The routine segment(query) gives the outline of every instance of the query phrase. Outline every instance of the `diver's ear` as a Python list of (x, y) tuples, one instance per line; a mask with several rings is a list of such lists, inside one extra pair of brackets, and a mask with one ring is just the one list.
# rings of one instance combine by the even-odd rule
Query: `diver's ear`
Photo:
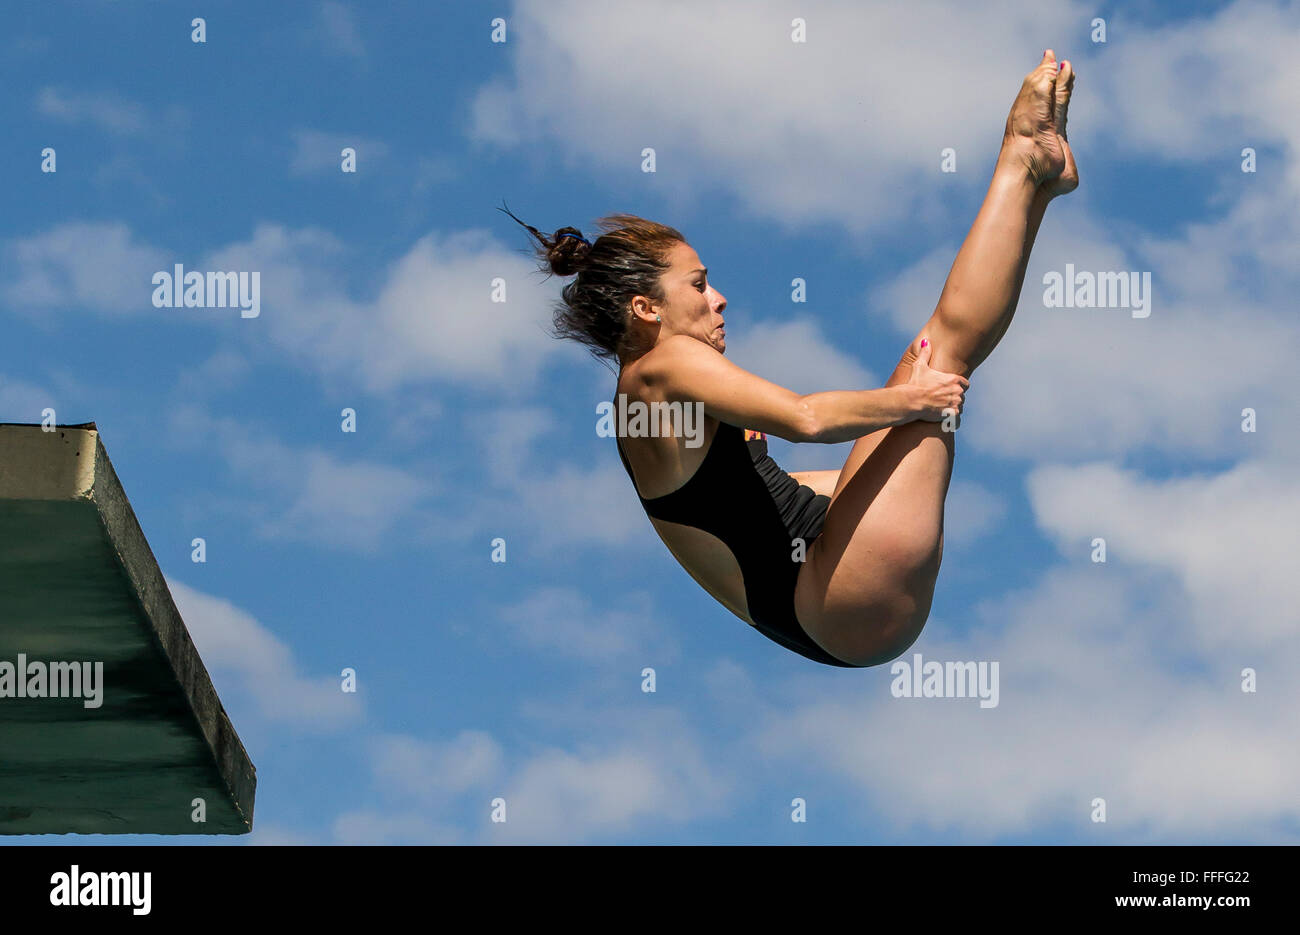
[(641, 296), (635, 296), (631, 301), (630, 305), (633, 316), (647, 322), (659, 321), (658, 316), (655, 315), (653, 308), (648, 298)]

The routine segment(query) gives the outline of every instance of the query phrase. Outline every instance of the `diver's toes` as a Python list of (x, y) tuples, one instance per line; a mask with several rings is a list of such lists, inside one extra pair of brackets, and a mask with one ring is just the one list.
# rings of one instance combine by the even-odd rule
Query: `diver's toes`
[(1026, 83), (1033, 83), (1038, 84), (1049, 75), (1056, 73), (1057, 66), (1053, 51), (1049, 49), (1045, 51), (1040, 63), (1025, 77)]
[(1059, 130), (1064, 128), (1069, 102), (1073, 85), (1074, 74), (1067, 61), (1063, 67), (1054, 89), (1054, 118)]
[(1068, 98), (1072, 86), (1074, 75), (1072, 65), (1068, 60), (1064, 60), (1061, 64), (1057, 82), (1057, 91), (1058, 97)]

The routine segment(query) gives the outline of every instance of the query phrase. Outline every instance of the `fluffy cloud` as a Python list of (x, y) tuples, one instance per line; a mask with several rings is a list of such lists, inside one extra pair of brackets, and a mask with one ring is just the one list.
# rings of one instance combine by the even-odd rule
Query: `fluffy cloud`
[(501, 608), (500, 617), (516, 641), (529, 648), (590, 663), (612, 665), (631, 663), (634, 672), (636, 662), (654, 659), (662, 663), (675, 661), (679, 653), (674, 641), (667, 635), (666, 620), (654, 618), (644, 593), (634, 596), (634, 609), (608, 608), (597, 604), (577, 589), (568, 587), (543, 587), (519, 601)]
[(334, 729), (355, 720), (361, 711), (357, 695), (342, 693), (338, 676), (333, 674), (311, 677), (301, 674), (292, 650), (250, 614), (224, 599), (206, 594), (169, 577), (167, 584), (191, 638), (225, 703), (234, 709), (233, 699), (251, 699), (256, 717), (268, 722), (281, 722), (302, 730)]
[(1294, 571), (1300, 548), (1300, 492), (1295, 485), (1295, 466), (1248, 461), (1222, 473), (1155, 481), (1101, 462), (1076, 467), (1046, 466), (1033, 469), (1027, 481), (1030, 499), (1039, 520), (1063, 553), (1078, 558), (1090, 552), (1094, 536), (1107, 541), (1108, 562), (1150, 566), (1176, 576), (1190, 604), (1181, 616), (1183, 646), (1214, 656), (1246, 651), (1268, 653), (1295, 652), (1300, 631), (1300, 585)]
[(31, 423), (40, 422), (42, 418), (41, 413), (46, 407), (55, 407), (57, 412), (57, 403), (55, 397), (45, 388), (28, 382), (0, 377), (0, 422), (21, 422)]
[[(474, 511), (464, 520), (474, 528), (500, 535), (512, 530), (526, 533), (525, 548), (536, 554), (551, 554), (566, 547), (589, 543), (626, 545), (655, 536), (639, 504), (630, 481), (616, 454), (613, 438), (599, 440), (596, 458), (586, 463), (557, 463), (551, 455), (540, 456), (539, 443), (558, 430), (557, 417), (549, 410), (538, 407), (503, 407), (475, 415), (473, 432), (482, 457), (478, 464), (486, 482), (476, 496)], [(573, 418), (590, 419), (593, 433), (597, 418), (594, 400), (586, 413)], [(570, 414), (581, 410), (569, 407)]]
[(358, 26), (352, 11), (347, 5), (336, 0), (327, 0), (317, 7), (315, 21), (307, 33), (320, 47), (334, 54), (356, 60), (364, 60), (366, 56), (366, 47), (361, 38)]
[(439, 490), (436, 481), (407, 470), (372, 461), (348, 460), (321, 448), (290, 445), (237, 419), (212, 417), (196, 406), (181, 406), (171, 412), (168, 440), (182, 447), (205, 447), (228, 465), (233, 478), (244, 485), (245, 508), (262, 535), (350, 549), (375, 550), (385, 543), (392, 530), (425, 504)]
[[(859, 234), (937, 215), (945, 199), (939, 170), (941, 149), (957, 147), (963, 166), (992, 166), (1006, 116), (1024, 74), (1036, 66), (1044, 47), (1077, 35), (1094, 8), (1066, 2), (1000, 7), (996, 14), (971, 5), (931, 2), (872, 8), (815, 0), (793, 10), (781, 2), (669, 4), (550, 2), (519, 2), (510, 22), (513, 38), (512, 74), (485, 85), (474, 100), (472, 133), (478, 140), (509, 148), (541, 141), (560, 147), (566, 158), (591, 162), (621, 178), (639, 169), (643, 147), (657, 152), (656, 189), (684, 209), (702, 188), (722, 188), (740, 198), (751, 212), (794, 226), (828, 220)], [(807, 43), (791, 42), (793, 16), (806, 20)], [(653, 63), (653, 68), (626, 67), (630, 61)]]
[[(734, 339), (728, 336), (727, 356), (740, 366), (766, 379), (799, 393), (809, 393), (835, 389), (868, 389), (880, 386), (884, 380), (862, 366), (857, 358), (838, 349), (827, 339), (818, 323), (808, 317), (773, 323), (745, 324)], [(904, 349), (900, 342), (899, 353)]]
[(70, 123), (92, 123), (113, 134), (130, 134), (142, 132), (150, 123), (144, 106), (112, 93), (76, 92), (61, 91), (51, 86), (40, 89), (36, 99), (36, 110), (44, 116)]
[(1222, 162), (1227, 172), (1236, 172), (1241, 148), (1281, 148), (1286, 182), (1292, 196), (1300, 194), (1300, 130), (1292, 116), (1300, 110), (1300, 59), (1291, 54), (1268, 54), (1272, 51), (1300, 46), (1300, 21), (1289, 4), (1245, 0), (1220, 7), (1213, 15), (1151, 25), (1113, 19), (1104, 66), (1088, 76), (1105, 113), (1098, 113), (1097, 129), (1124, 152), (1137, 152), (1167, 162)]
[(389, 151), (388, 145), (382, 141), (363, 138), (355, 134), (331, 133), (307, 129), (300, 129), (293, 132), (294, 152), (290, 166), (290, 173), (294, 175), (306, 175), (336, 173), (340, 170), (343, 148), (356, 149), (358, 165), (382, 159)]
[(7, 272), (0, 293), (6, 303), (21, 311), (84, 307), (98, 313), (130, 313), (153, 312), (151, 279), (156, 270), (171, 269), (171, 260), (164, 251), (137, 242), (125, 222), (69, 222), (27, 238), (11, 240), (5, 246)]
[[(512, 752), (487, 733), (467, 729), (448, 741), (428, 741), (401, 734), (378, 737), (371, 747), (373, 784), (384, 805), (343, 813), (334, 821), (335, 836), (350, 843), (558, 843), (608, 839), (646, 828), (676, 827), (724, 808), (734, 780), (710, 758), (684, 714), (669, 708), (648, 712), (641, 706), (604, 712), (604, 717), (585, 716), (592, 730), (583, 742), (572, 745), (544, 745)], [(490, 821), (493, 799), (506, 800), (506, 822)]]
[(1005, 517), (1007, 510), (1006, 501), (988, 487), (972, 481), (952, 479), (945, 505), (944, 528), (944, 546), (946, 555), (950, 548), (959, 548), (972, 544), (994, 528)]

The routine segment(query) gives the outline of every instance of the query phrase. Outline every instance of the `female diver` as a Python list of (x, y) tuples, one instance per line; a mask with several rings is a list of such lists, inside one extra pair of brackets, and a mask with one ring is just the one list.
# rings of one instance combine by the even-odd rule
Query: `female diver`
[[(614, 214), (597, 222), (605, 233), (589, 244), (576, 228), (562, 228), (549, 240), (527, 224), (551, 273), (578, 276), (565, 287), (555, 317), (556, 334), (583, 342), (598, 356), (620, 363), (615, 395), (634, 402), (703, 404), (703, 441), (688, 445), (680, 426), (615, 439), (619, 454), (655, 530), (681, 565), (713, 598), (777, 643), (820, 663), (845, 667), (877, 666), (898, 657), (919, 637), (930, 610), (943, 548), (943, 512), (954, 456), (953, 418), (961, 411), (970, 373), (992, 352), (1011, 322), (1036, 234), (1049, 201), (1078, 187), (1077, 171), (1066, 138), (1066, 115), (1075, 76), (1068, 60), (1058, 63), (1050, 48), (1024, 82), (1011, 109), (989, 191), (947, 277), (936, 310), (905, 351), (883, 389), (796, 394), (732, 364), (725, 357), (724, 296), (707, 282), (707, 270), (678, 230), (630, 215)], [(787, 474), (767, 454), (766, 434), (797, 442), (835, 443), (856, 439), (842, 470)]]

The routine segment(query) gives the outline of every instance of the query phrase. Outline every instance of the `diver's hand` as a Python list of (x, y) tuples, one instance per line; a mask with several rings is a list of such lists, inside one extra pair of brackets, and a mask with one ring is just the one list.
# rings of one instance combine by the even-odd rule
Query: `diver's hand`
[(969, 385), (969, 380), (959, 375), (932, 369), (929, 365), (934, 344), (927, 342), (920, 352), (907, 385), (911, 388), (915, 419), (930, 422), (941, 422), (949, 409), (960, 415), (964, 403), (964, 394)]

